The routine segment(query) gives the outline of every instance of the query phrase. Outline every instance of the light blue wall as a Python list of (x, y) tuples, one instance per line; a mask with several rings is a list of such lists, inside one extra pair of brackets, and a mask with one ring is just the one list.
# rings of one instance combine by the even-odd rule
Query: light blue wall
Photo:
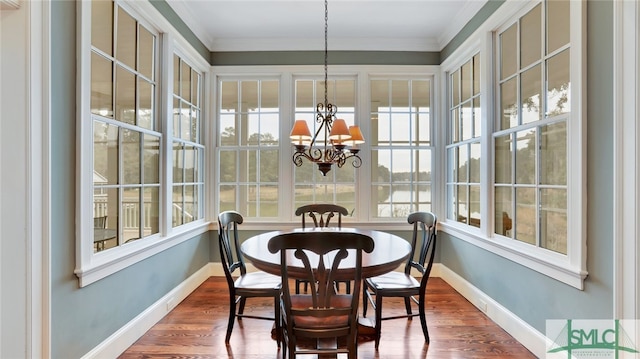
[(75, 204), (76, 176), (75, 158), (77, 149), (75, 144), (76, 98), (75, 82), (76, 78), (76, 16), (76, 1), (52, 1), (51, 6), (52, 15), (51, 34), (52, 61), (51, 66), (52, 105), (51, 146), (52, 169), (51, 184), (51, 285), (51, 357), (55, 359), (70, 359), (79, 358), (95, 347), (152, 304), (209, 262), (210, 250), (208, 234), (194, 238), (83, 288), (78, 287), (78, 278), (74, 275), (75, 259)]
[(613, 64), (612, 60), (613, 18), (612, 1), (588, 1), (587, 6), (587, 79), (587, 214), (587, 267), (589, 275), (585, 282), (585, 289), (581, 291), (450, 236), (441, 235), (441, 262), (541, 332), (545, 332), (545, 320), (571, 318), (594, 319), (613, 318), (613, 243), (612, 238), (613, 214), (613, 169), (612, 165), (613, 151), (613, 124), (612, 120), (613, 108)]

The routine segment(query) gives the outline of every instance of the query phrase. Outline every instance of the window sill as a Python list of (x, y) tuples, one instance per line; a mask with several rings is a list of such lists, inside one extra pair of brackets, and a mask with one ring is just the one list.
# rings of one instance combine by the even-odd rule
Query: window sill
[(587, 271), (577, 266), (571, 265), (568, 256), (562, 254), (539, 248), (533, 248), (533, 251), (531, 245), (508, 239), (498, 235), (490, 238), (484, 236), (478, 228), (469, 228), (468, 226), (456, 223), (452, 223), (450, 222), (440, 222), (440, 230), (452, 236), (495, 254), (510, 260), (523, 266), (581, 290), (584, 288), (584, 281), (588, 274)]
[(90, 262), (85, 266), (81, 266), (74, 271), (78, 278), (80, 287), (86, 286), (143, 260), (203, 233), (209, 231), (210, 222), (202, 220), (185, 225), (173, 230), (170, 236), (162, 237), (158, 235), (147, 237), (122, 246), (91, 255)]

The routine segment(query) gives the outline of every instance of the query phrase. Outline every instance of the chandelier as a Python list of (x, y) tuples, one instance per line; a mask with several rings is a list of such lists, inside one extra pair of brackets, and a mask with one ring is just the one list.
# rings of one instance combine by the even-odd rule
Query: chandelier
[[(356, 168), (361, 167), (362, 161), (358, 154), (360, 149), (356, 146), (365, 142), (362, 134), (358, 126), (347, 126), (345, 120), (336, 117), (338, 107), (328, 102), (328, 40), (328, 7), (327, 0), (325, 0), (325, 25), (324, 38), (325, 42), (324, 55), (324, 103), (318, 103), (316, 107), (316, 117), (317, 129), (313, 137), (305, 120), (296, 120), (292, 129), (290, 137), (295, 149), (292, 162), (298, 167), (302, 166), (304, 159), (317, 164), (324, 177), (331, 169), (334, 163), (340, 168), (349, 160), (352, 159), (352, 165)], [(323, 138), (317, 137), (323, 133)]]

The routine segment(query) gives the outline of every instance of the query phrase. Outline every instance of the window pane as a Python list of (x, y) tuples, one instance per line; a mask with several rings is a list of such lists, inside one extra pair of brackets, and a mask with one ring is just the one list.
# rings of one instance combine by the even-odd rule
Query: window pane
[(153, 71), (154, 69), (155, 46), (154, 45), (155, 39), (154, 35), (150, 33), (147, 29), (140, 25), (139, 30), (139, 48), (138, 52), (139, 56), (138, 71), (144, 76), (148, 79), (153, 81), (155, 78)]
[(506, 134), (508, 135), (500, 136), (495, 138), (495, 183), (503, 183), (507, 184), (512, 183), (512, 151), (511, 134)]
[(460, 71), (461, 83), (461, 101), (467, 101), (471, 96), (473, 88), (473, 80), (472, 65), (472, 61), (470, 60), (463, 65)]
[(136, 20), (123, 10), (122, 8), (118, 7), (117, 28), (116, 56), (117, 60), (122, 62), (132, 69), (136, 69), (136, 29), (137, 27)]
[(458, 146), (458, 178), (457, 182), (468, 182), (468, 148), (466, 145)]
[(516, 163), (515, 167), (516, 171), (516, 183), (525, 184), (532, 184), (536, 183), (536, 129), (529, 129), (531, 130), (517, 132), (516, 149), (517, 147), (516, 158)]
[(462, 104), (461, 109), (461, 119), (460, 124), (461, 122), (462, 141), (467, 140), (472, 138), (473, 134), (473, 130), (472, 126), (473, 122), (472, 113), (472, 101), (467, 101)]
[(240, 112), (251, 112), (255, 111), (258, 107), (258, 81), (241, 81), (241, 95)]
[(261, 94), (261, 111), (279, 111), (279, 81), (262, 81), (261, 85), (262, 89)]
[(571, 98), (570, 87), (570, 54), (568, 49), (567, 49), (547, 61), (547, 112), (549, 117), (555, 116), (561, 114), (570, 112), (570, 102)]
[(195, 186), (191, 185), (185, 185), (184, 188), (184, 206), (183, 217), (184, 223), (191, 222), (195, 220), (197, 215), (196, 208), (197, 199), (196, 195)]
[(238, 108), (238, 83), (234, 81), (223, 81), (221, 84), (221, 112), (227, 111), (236, 112)]
[(180, 96), (180, 89), (181, 91), (180, 82), (180, 61), (181, 61), (180, 57), (174, 54), (173, 59), (173, 94), (177, 96)]
[(450, 128), (451, 133), (450, 138), (452, 143), (455, 143), (460, 141), (460, 109), (461, 108), (457, 107), (452, 110), (451, 109), (451, 114), (450, 119), (451, 117)]
[(141, 145), (141, 137), (139, 132), (123, 129), (122, 131), (122, 135), (123, 175), (125, 184), (141, 184), (141, 178), (140, 167), (141, 161), (141, 155), (140, 151)]
[(504, 80), (515, 73), (517, 69), (517, 24), (514, 24), (500, 35), (500, 79)]
[(482, 135), (482, 123), (481, 114), (480, 97), (477, 97), (473, 99), (473, 113), (474, 133), (474, 137), (481, 137)]
[(123, 226), (123, 241), (125, 242), (131, 239), (137, 239), (141, 237), (140, 228), (140, 217), (141, 213), (140, 192), (140, 188), (125, 188), (123, 191), (122, 214)]
[(221, 185), (220, 188), (219, 199), (220, 211), (233, 210), (237, 210), (236, 203), (236, 186), (232, 185)]
[(94, 225), (93, 238), (94, 252), (100, 251), (117, 246), (119, 237), (118, 230), (118, 221), (119, 193), (117, 188), (106, 188), (98, 186), (94, 186), (93, 209), (93, 217)]
[(541, 127), (540, 162), (540, 184), (563, 185), (567, 185), (567, 148), (566, 143), (567, 135), (565, 122), (562, 122)]
[(296, 112), (300, 112), (304, 111), (311, 112), (315, 110), (316, 104), (314, 100), (313, 85), (313, 81), (296, 80)]
[(232, 146), (237, 144), (236, 129), (236, 115), (232, 114), (222, 114), (219, 119), (220, 137), (220, 145), (225, 146)]
[(468, 196), (467, 194), (468, 190), (468, 186), (464, 185), (457, 185), (457, 199), (458, 197), (457, 206), (457, 211), (458, 215), (457, 220), (459, 222), (467, 223), (468, 211)]
[(480, 186), (469, 186), (469, 225), (477, 227), (480, 227), (480, 217), (481, 219), (480, 210)]
[(537, 232), (536, 225), (536, 202), (535, 189), (531, 188), (516, 188), (516, 223), (515, 230), (516, 228), (515, 238), (520, 241), (535, 245), (536, 243)]
[(473, 58), (473, 94), (476, 95), (480, 93), (480, 55), (475, 55)]
[(180, 128), (180, 132), (173, 135), (180, 138), (185, 140), (189, 140), (191, 135), (191, 108), (187, 102), (181, 100), (180, 107), (181, 105)]
[(112, 42), (113, 38), (113, 1), (91, 1), (91, 45), (106, 53), (108, 55), (113, 56), (112, 50), (113, 46)]
[(523, 124), (541, 120), (541, 97), (542, 91), (541, 68), (540, 64), (524, 72), (521, 77), (522, 117), (522, 122)]
[(225, 183), (237, 181), (237, 168), (236, 151), (220, 151), (220, 158), (219, 162), (220, 174), (220, 180)]
[(470, 144), (470, 150), (469, 173), (469, 182), (474, 183), (480, 183), (480, 179), (481, 161), (480, 162), (481, 154), (481, 146), (479, 142)]
[(495, 233), (506, 236), (511, 237), (513, 236), (512, 227), (512, 221), (513, 217), (512, 212), (512, 191), (511, 187), (495, 187)]
[(200, 87), (201, 81), (201, 77), (202, 77), (199, 73), (192, 69), (191, 74), (191, 84), (192, 86), (191, 91), (193, 99), (192, 100), (193, 105), (197, 107), (200, 107), (200, 100), (201, 92), (202, 92)]
[(184, 100), (190, 103), (192, 101), (191, 90), (191, 67), (182, 60), (180, 63), (180, 70), (181, 74), (180, 79), (180, 86), (181, 88), (180, 93), (180, 97)]
[(278, 150), (259, 150), (260, 158), (260, 182), (273, 182), (277, 183), (279, 178), (278, 174), (279, 166), (278, 154)]
[(195, 142), (200, 142), (200, 124), (201, 126), (200, 117), (200, 111), (195, 107), (191, 107), (190, 135), (189, 140)]
[(135, 76), (133, 73), (126, 70), (122, 66), (117, 66), (116, 73), (116, 80), (115, 84), (116, 90), (116, 108), (115, 119), (119, 121), (134, 125), (135, 123), (135, 105), (136, 85)]
[(345, 118), (345, 112), (352, 112), (355, 101), (355, 82), (352, 80), (335, 80), (336, 92), (336, 98), (332, 101), (338, 108), (338, 113), (340, 118)]
[(278, 207), (279, 189), (277, 184), (273, 185), (263, 185), (259, 186), (260, 196), (260, 210), (259, 217), (263, 218), (268, 217), (275, 218), (273, 217), (278, 217)]
[(461, 71), (458, 70), (454, 71), (450, 78), (451, 94), (451, 103), (453, 107), (458, 106), (460, 102), (460, 72)]
[(184, 182), (184, 151), (182, 143), (174, 142), (173, 145), (173, 154), (172, 158), (173, 168), (173, 183), (180, 183)]
[(541, 6), (539, 3), (537, 6), (524, 16), (521, 20), (520, 38), (521, 60), (520, 68), (522, 69), (535, 62), (540, 61), (542, 49), (541, 43), (542, 39), (541, 21)]
[(500, 87), (500, 97), (501, 95), (500, 108), (501, 120), (499, 128), (501, 130), (508, 129), (518, 125), (518, 113), (517, 90), (517, 78), (513, 78), (508, 81), (501, 84)]
[(109, 125), (99, 121), (94, 121), (94, 146), (93, 181), (94, 185), (118, 184), (118, 126)]
[(185, 175), (184, 182), (191, 183), (195, 181), (195, 168), (196, 154), (196, 150), (194, 146), (185, 144), (184, 148), (185, 154), (185, 159), (184, 163), (185, 171), (184, 170)]
[(92, 52), (91, 59), (91, 112), (106, 117), (113, 118), (113, 75), (112, 62), (108, 59)]
[(566, 189), (541, 189), (541, 247), (565, 254), (567, 253), (567, 211)]
[(172, 193), (172, 227), (180, 226), (185, 223), (184, 218), (184, 186), (174, 186)]
[(152, 188), (145, 188), (144, 193), (144, 214), (143, 218), (144, 222), (144, 231), (143, 235), (146, 236), (153, 234), (159, 233), (159, 214), (160, 202), (159, 187), (154, 187)]
[(156, 136), (148, 135), (144, 134), (144, 183), (149, 184), (156, 184), (160, 183), (159, 177), (160, 169), (160, 138)]
[(139, 99), (138, 122), (138, 126), (149, 129), (154, 130), (153, 115), (153, 103), (154, 87), (152, 84), (141, 78), (138, 79)]
[(569, 14), (570, 10), (570, 1), (546, 1), (547, 15), (547, 54), (551, 53), (563, 46), (569, 43), (570, 27), (570, 18)]
[(430, 81), (413, 80), (411, 81), (412, 87), (412, 96), (411, 100), (413, 108), (421, 112), (429, 111), (430, 107)]

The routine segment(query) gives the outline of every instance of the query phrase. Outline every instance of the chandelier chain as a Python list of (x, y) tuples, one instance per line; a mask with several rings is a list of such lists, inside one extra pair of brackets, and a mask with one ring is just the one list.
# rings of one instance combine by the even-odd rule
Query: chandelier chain
[(324, 53), (324, 76), (325, 74), (324, 83), (324, 98), (325, 110), (328, 103), (328, 0), (325, 0), (325, 13), (324, 44), (325, 48)]

